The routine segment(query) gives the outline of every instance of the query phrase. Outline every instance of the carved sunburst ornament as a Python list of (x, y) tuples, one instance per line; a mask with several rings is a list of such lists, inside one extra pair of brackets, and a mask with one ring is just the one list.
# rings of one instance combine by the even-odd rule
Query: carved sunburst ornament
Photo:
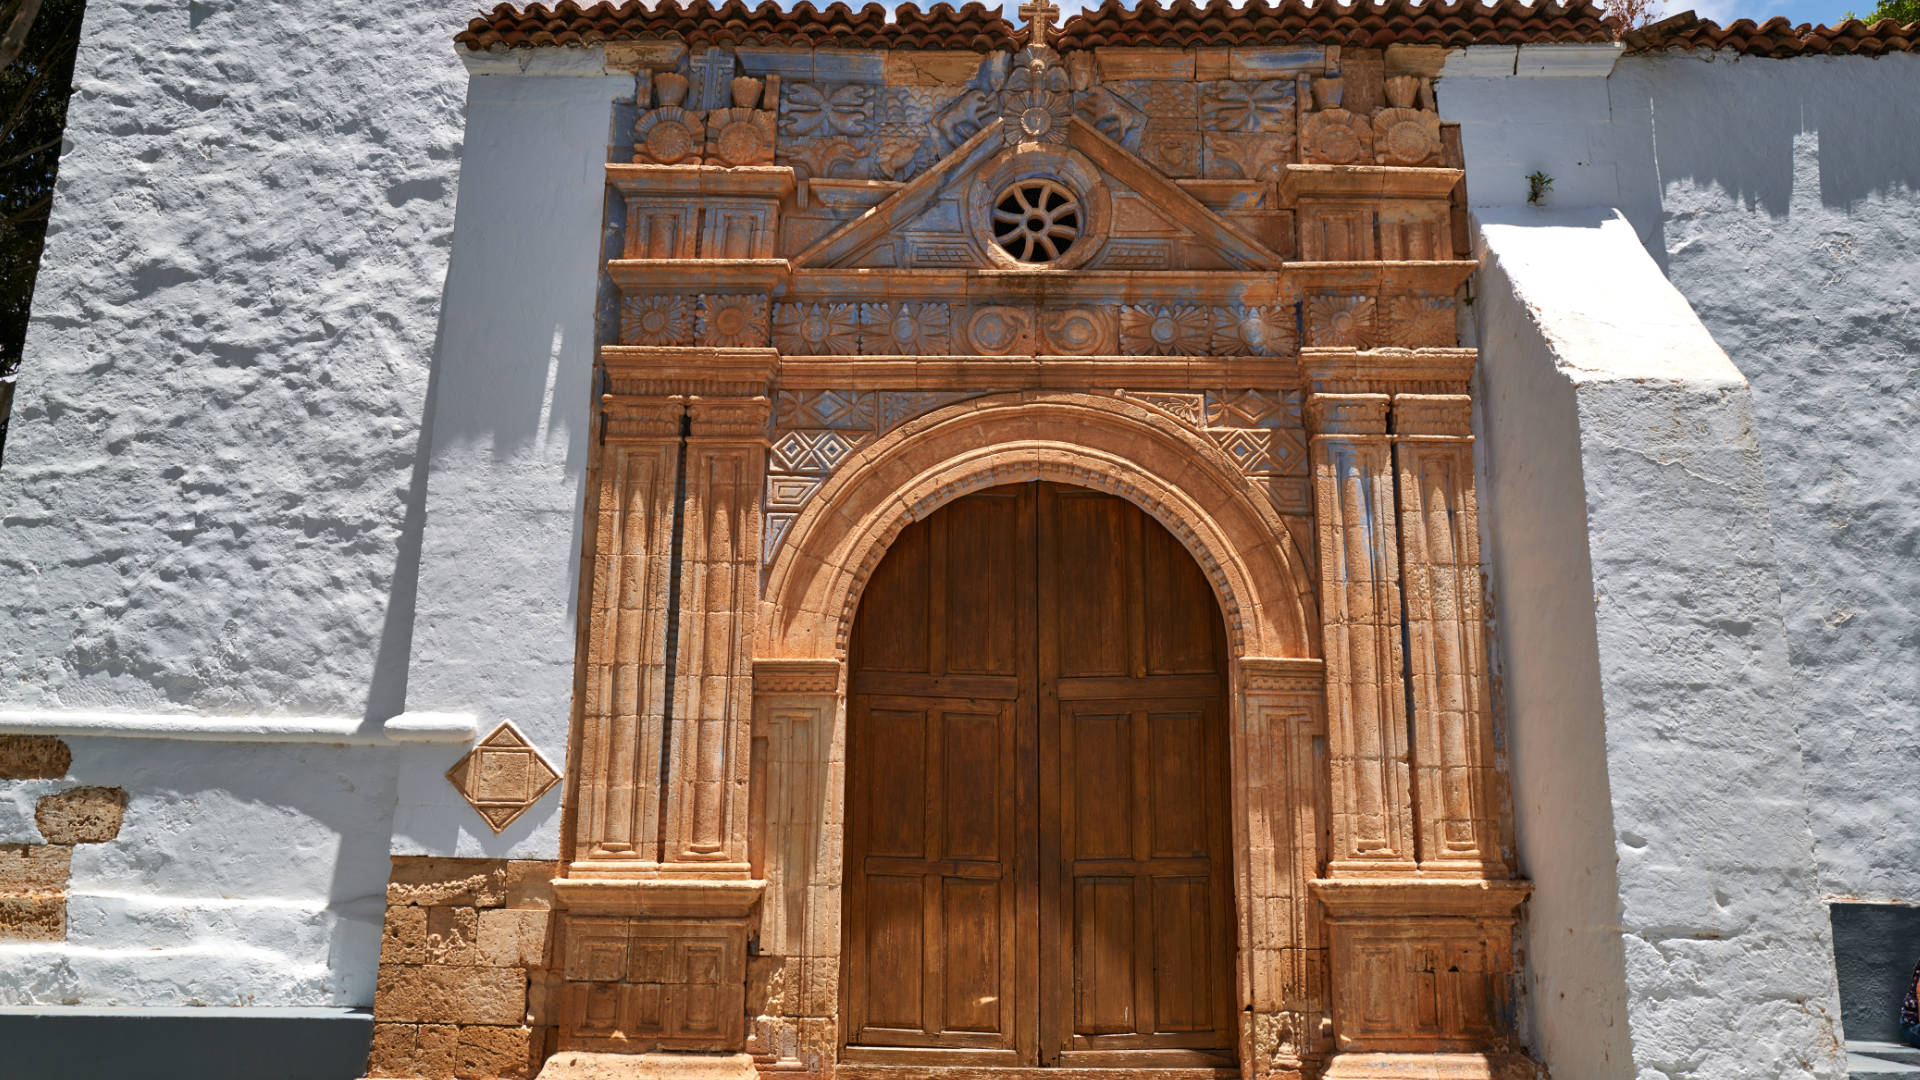
[(1009, 145), (1040, 142), (1061, 144), (1066, 141), (1072, 106), (1067, 74), (1047, 48), (1031, 48), (1023, 52), (1024, 62), (1010, 74), (1000, 93), (1001, 112), (1006, 121), (1005, 138)]

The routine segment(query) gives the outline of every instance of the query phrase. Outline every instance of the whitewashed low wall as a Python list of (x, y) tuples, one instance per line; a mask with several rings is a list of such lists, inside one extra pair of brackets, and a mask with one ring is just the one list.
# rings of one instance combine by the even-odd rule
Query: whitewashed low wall
[(398, 761), (393, 747), (72, 737), (73, 763), (66, 779), (0, 782), (0, 843), (40, 843), (33, 808), (39, 797), (77, 786), (120, 787), (130, 795), (120, 832), (114, 840), (74, 847), (64, 942), (0, 942), (0, 1005), (293, 1006), (371, 1004), (379, 949)]

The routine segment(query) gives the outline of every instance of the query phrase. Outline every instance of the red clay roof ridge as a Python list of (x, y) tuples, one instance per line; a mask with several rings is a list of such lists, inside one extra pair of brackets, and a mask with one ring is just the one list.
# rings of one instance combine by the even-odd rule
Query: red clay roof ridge
[[(1759, 24), (1743, 19), (1723, 27), (1687, 11), (1619, 36), (1592, 0), (1522, 2), (1518, 0), (1357, 0), (1350, 4), (1296, 0), (1250, 0), (1241, 8), (1222, 0), (1104, 1), (1067, 19), (1052, 36), (1057, 48), (1336, 45), (1367, 47), (1407, 44), (1447, 46), (1605, 43), (1620, 39), (1630, 50), (1691, 49), (1734, 50), (1751, 56), (1876, 55), (1920, 49), (1920, 24), (1843, 22), (1835, 26), (1792, 25), (1780, 16)], [(675, 41), (692, 47), (738, 46), (990, 51), (1018, 49), (1028, 34), (982, 2), (902, 4), (891, 11), (874, 1), (856, 8), (840, 1), (821, 6), (802, 0), (788, 10), (769, 0), (751, 6), (744, 0), (662, 0), (651, 8), (633, 0), (582, 5), (573, 0), (552, 4), (500, 5), (472, 20), (455, 41), (471, 50), (594, 45), (626, 41)]]

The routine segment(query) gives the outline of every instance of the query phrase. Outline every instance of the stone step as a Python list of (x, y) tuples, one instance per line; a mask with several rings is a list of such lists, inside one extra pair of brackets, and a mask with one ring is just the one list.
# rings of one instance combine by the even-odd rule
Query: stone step
[(1920, 1049), (1894, 1043), (1859, 1041), (1849, 1041), (1846, 1046), (1849, 1080), (1920, 1080)]

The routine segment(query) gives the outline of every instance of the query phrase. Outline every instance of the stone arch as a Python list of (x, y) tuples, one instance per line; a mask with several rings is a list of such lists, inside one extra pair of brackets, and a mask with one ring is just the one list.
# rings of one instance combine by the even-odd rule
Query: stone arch
[(1117, 495), (1141, 507), (1181, 540), (1213, 584), (1234, 656), (1319, 656), (1318, 614), (1303, 560), (1277, 513), (1216, 445), (1158, 409), (1123, 398), (1060, 392), (1003, 393), (961, 402), (900, 425), (845, 461), (796, 519), (768, 571), (755, 654), (764, 659), (843, 659), (855, 611), (868, 578), (902, 529), (970, 490), (1034, 480), (1068, 483)]

